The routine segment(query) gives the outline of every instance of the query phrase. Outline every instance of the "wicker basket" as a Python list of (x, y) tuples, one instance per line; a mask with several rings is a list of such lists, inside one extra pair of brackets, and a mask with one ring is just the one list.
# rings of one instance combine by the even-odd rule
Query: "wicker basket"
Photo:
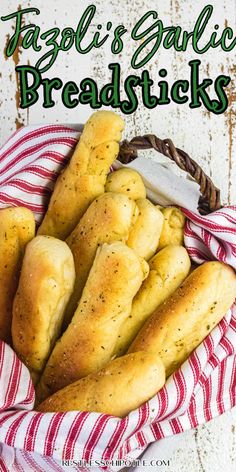
[(212, 181), (205, 173), (202, 169), (187, 153), (180, 149), (175, 147), (173, 143), (170, 139), (166, 139), (162, 140), (153, 134), (149, 134), (142, 136), (137, 136), (130, 141), (124, 140), (121, 144), (118, 160), (124, 164), (127, 164), (138, 157), (137, 151), (140, 150), (153, 149), (161, 153), (176, 163), (178, 167), (191, 175), (195, 181), (199, 184), (201, 195), (199, 199), (198, 208), (199, 212), (203, 215), (208, 214), (220, 208), (221, 208), (220, 194), (220, 190), (214, 185)]

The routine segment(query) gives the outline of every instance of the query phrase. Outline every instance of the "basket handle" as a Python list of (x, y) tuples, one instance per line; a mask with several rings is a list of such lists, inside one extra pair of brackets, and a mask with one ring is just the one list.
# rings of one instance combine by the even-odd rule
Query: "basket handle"
[(173, 143), (170, 139), (166, 139), (162, 140), (156, 136), (151, 134), (149, 134), (142, 136), (137, 136), (130, 141), (124, 140), (120, 145), (118, 160), (124, 164), (127, 164), (138, 157), (137, 150), (153, 149), (163, 154), (173, 161), (183, 170), (190, 174), (199, 185), (201, 194), (198, 204), (199, 204), (198, 209), (201, 214), (207, 214), (221, 208), (220, 194), (220, 190), (214, 185), (212, 181), (205, 173), (202, 169), (187, 153), (180, 149), (175, 147)]

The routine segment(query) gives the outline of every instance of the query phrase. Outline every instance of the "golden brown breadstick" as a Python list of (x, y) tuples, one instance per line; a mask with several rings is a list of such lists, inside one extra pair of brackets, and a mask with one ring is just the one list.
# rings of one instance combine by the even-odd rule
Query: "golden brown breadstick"
[(159, 242), (160, 236), (162, 231), (163, 223), (164, 218), (161, 211), (147, 199), (137, 199), (136, 202), (139, 212), (138, 216), (133, 226), (130, 231), (128, 240), (127, 241), (127, 245), (133, 249), (139, 256), (144, 258), (145, 260), (149, 260), (155, 253), (157, 249)]
[(176, 246), (172, 245), (166, 247), (157, 253), (149, 262), (150, 272), (137, 294), (134, 298), (131, 312), (129, 316), (121, 327), (120, 331), (114, 351), (114, 355), (119, 356), (125, 353), (147, 319), (157, 308), (162, 303), (174, 292), (187, 276), (190, 270), (191, 263), (187, 252), (185, 248), (181, 246)]
[(143, 198), (146, 198), (146, 190), (142, 178), (138, 172), (130, 168), (121, 168), (109, 174), (106, 181), (105, 190), (107, 192), (124, 193), (130, 198), (135, 200)]
[(148, 271), (148, 264), (136, 255), (134, 251), (121, 242), (117, 242), (110, 244), (105, 244), (98, 250), (77, 309), (69, 326), (61, 338), (57, 343), (49, 359), (40, 381), (38, 396), (42, 398), (79, 379), (102, 368), (111, 358), (121, 325), (130, 313), (132, 301)]
[(96, 373), (88, 376), (64, 388), (48, 398), (38, 406), (37, 410), (44, 412), (79, 410), (84, 411), (94, 411), (120, 417), (124, 417), (133, 410), (137, 408), (152, 397), (161, 389), (165, 382), (165, 372), (163, 364), (157, 356), (146, 352), (137, 352), (114, 360), (107, 364), (103, 369)]
[(161, 210), (164, 217), (164, 221), (162, 231), (160, 238), (158, 249), (161, 249), (171, 244), (178, 245), (183, 245), (184, 241), (184, 233), (185, 217), (181, 210), (176, 207), (168, 207)]
[(153, 314), (146, 322), (130, 347), (129, 352), (133, 352), (141, 350), (152, 351), (161, 358), (164, 363), (167, 377), (171, 374), (185, 361), (192, 351), (196, 348), (223, 317), (234, 301), (236, 296), (236, 276), (232, 268), (220, 262), (207, 262), (199, 267), (190, 274), (184, 282)]
[(104, 192), (106, 177), (112, 163), (117, 157), (119, 150), (119, 143), (124, 126), (123, 120), (119, 116), (112, 112), (108, 111), (98, 111), (92, 115), (85, 125), (84, 129), (73, 155), (68, 165), (58, 178), (52, 194), (47, 212), (39, 229), (37, 234), (42, 234), (49, 235), (64, 239), (71, 233), (82, 216), (90, 204), (96, 197)]
[(72, 292), (75, 278), (75, 273), (73, 257), (71, 252), (66, 243), (55, 238), (47, 236), (36, 236), (27, 246), (22, 267), (19, 284), (15, 297), (13, 307), (12, 332), (13, 345), (16, 352), (29, 369), (35, 384), (45, 365), (47, 360), (55, 343), (61, 332), (61, 325), (66, 305)]
[(90, 206), (71, 235), (67, 238), (67, 242), (73, 254), (75, 263), (76, 275), (76, 279), (73, 294), (68, 305), (64, 322), (64, 328), (68, 325), (77, 307), (78, 302), (80, 298), (95, 256), (98, 246), (106, 242), (119, 241), (125, 242), (128, 238), (129, 232), (138, 214), (138, 209), (134, 201), (130, 199), (125, 195), (113, 193), (105, 193), (94, 201)]
[(19, 276), (25, 245), (34, 237), (35, 231), (35, 222), (33, 213), (28, 209), (21, 207), (15, 208), (8, 208), (0, 210), (0, 339), (10, 343), (11, 341), (11, 332), (12, 308), (14, 296), (17, 289)]

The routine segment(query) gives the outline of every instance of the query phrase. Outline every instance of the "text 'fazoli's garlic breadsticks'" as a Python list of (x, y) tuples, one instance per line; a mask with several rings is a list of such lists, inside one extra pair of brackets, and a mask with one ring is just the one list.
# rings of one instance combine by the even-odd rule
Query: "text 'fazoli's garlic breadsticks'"
[(117, 157), (119, 150), (119, 143), (124, 126), (124, 122), (119, 116), (112, 112), (108, 111), (99, 111), (92, 115), (85, 125), (84, 129), (73, 155), (68, 165), (58, 178), (53, 191), (46, 214), (40, 227), (37, 234), (51, 235), (60, 239), (65, 239), (71, 233), (82, 216), (90, 204), (95, 198), (103, 193), (108, 172), (112, 163)]
[(148, 264), (136, 255), (134, 251), (121, 242), (115, 242), (111, 244), (105, 244), (98, 250), (77, 309), (69, 326), (61, 338), (57, 343), (49, 359), (39, 384), (38, 397), (43, 398), (76, 380), (100, 369), (111, 359), (121, 325), (128, 316), (131, 310), (132, 300), (140, 287), (143, 280), (148, 275)]
[(192, 272), (183, 283), (151, 316), (140, 331), (130, 347), (129, 352), (133, 352), (142, 350), (151, 351), (161, 358), (165, 366), (167, 376), (173, 373), (187, 359), (190, 354), (219, 322), (234, 302), (236, 295), (236, 276), (234, 270), (228, 266), (217, 261), (204, 263)]
[(37, 410), (44, 412), (69, 411), (73, 410), (88, 411), (93, 411), (120, 417), (125, 416), (151, 398), (162, 388), (165, 382), (165, 371), (164, 366), (160, 359), (154, 354), (146, 352), (137, 352), (114, 360), (110, 362), (98, 372), (79, 380), (64, 388), (48, 398), (38, 406)]
[(67, 303), (72, 292), (75, 278), (75, 273), (73, 257), (69, 248), (65, 242), (49, 236), (36, 236), (27, 246), (22, 267), (19, 284), (14, 301), (13, 308), (12, 333), (13, 345), (16, 352), (29, 369), (34, 382), (36, 383), (45, 366), (47, 360), (54, 346), (57, 339), (61, 333), (62, 320)]
[(33, 213), (28, 209), (21, 207), (16, 208), (8, 208), (0, 210), (0, 339), (10, 343), (11, 339), (12, 306), (15, 293), (17, 289), (21, 265), (26, 244), (35, 236), (35, 222)]

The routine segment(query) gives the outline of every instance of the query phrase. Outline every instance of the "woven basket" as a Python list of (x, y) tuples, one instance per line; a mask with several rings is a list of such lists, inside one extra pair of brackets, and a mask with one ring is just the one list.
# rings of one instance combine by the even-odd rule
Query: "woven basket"
[(164, 155), (176, 163), (179, 168), (190, 174), (199, 185), (201, 194), (198, 205), (198, 209), (201, 214), (208, 214), (220, 208), (221, 208), (220, 191), (197, 163), (184, 151), (176, 147), (170, 139), (166, 139), (162, 140), (153, 134), (148, 134), (143, 136), (137, 136), (130, 141), (124, 140), (121, 144), (118, 159), (121, 163), (125, 164), (129, 163), (138, 157), (137, 151), (140, 150), (153, 149)]

